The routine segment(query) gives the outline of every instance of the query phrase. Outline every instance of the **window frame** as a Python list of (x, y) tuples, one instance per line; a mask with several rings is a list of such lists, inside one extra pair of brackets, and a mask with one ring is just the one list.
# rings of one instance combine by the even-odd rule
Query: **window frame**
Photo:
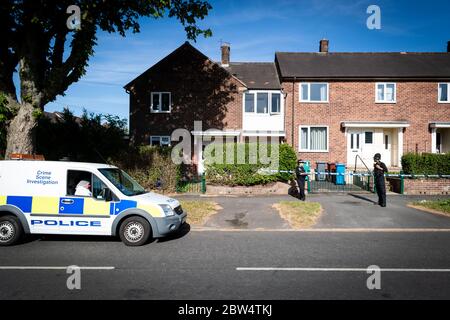
[[(170, 147), (171, 145), (171, 136), (159, 135), (153, 135), (151, 136), (150, 137), (150, 146), (157, 146), (152, 144), (152, 139), (155, 138), (159, 138), (159, 147)], [(162, 145), (162, 140), (163, 138), (167, 138), (169, 140), (169, 144), (167, 145)]]
[[(364, 132), (364, 145), (374, 145), (374, 131), (372, 130), (366, 130), (362, 131)], [(366, 140), (366, 135), (367, 133), (371, 133), (372, 142), (368, 143), (366, 142), (367, 138)]]
[[(438, 83), (438, 103), (443, 104), (450, 104), (450, 82), (442, 82)], [(447, 85), (447, 100), (445, 101), (440, 100), (441, 95), (440, 94), (440, 86), (442, 85)]]
[[(155, 92), (151, 92), (151, 100), (150, 107), (151, 113), (171, 113), (172, 105), (172, 103), (171, 92), (159, 91), (153, 91)], [(166, 110), (162, 110), (162, 95), (164, 94), (168, 94), (169, 96), (169, 110), (165, 111)], [(157, 93), (159, 96), (159, 106), (158, 110), (154, 110), (153, 105), (153, 98)]]
[[(265, 116), (277, 115), (281, 115), (283, 112), (284, 96), (282, 91), (280, 90), (248, 90), (243, 93), (243, 109), (244, 115)], [(268, 95), (268, 112), (264, 113), (258, 113), (257, 102), (258, 93), (264, 93)], [(280, 98), (280, 108), (279, 112), (272, 112), (272, 95), (275, 94), (279, 94)], [(245, 107), (246, 99), (246, 95), (249, 94), (253, 94), (253, 112), (247, 112)]]
[[(327, 125), (299, 125), (298, 130), (298, 151), (300, 152), (315, 153), (328, 153), (329, 151), (330, 146), (329, 133), (329, 126)], [(311, 128), (326, 128), (326, 137), (327, 141), (326, 142), (327, 148), (324, 150), (311, 150), (310, 148)], [(306, 128), (308, 133), (308, 138), (307, 142), (308, 144), (307, 149), (302, 149), (301, 146), (301, 139), (302, 129)]]
[[(376, 82), (375, 85), (375, 103), (384, 104), (396, 104), (397, 102), (397, 83), (393, 82)], [(394, 96), (392, 101), (389, 101), (385, 100), (386, 96), (386, 89), (387, 85), (389, 85), (392, 84), (394, 85)], [(383, 85), (384, 87), (384, 100), (379, 100), (378, 97), (378, 87), (379, 85)]]
[[(330, 86), (328, 82), (300, 82), (299, 85), (299, 102), (304, 103), (320, 103), (324, 104), (329, 103)], [(321, 85), (325, 84), (327, 89), (326, 99), (325, 101), (321, 101), (311, 100), (311, 85), (315, 84)], [(303, 99), (302, 85), (307, 85), (308, 89), (308, 99), (306, 100)]]

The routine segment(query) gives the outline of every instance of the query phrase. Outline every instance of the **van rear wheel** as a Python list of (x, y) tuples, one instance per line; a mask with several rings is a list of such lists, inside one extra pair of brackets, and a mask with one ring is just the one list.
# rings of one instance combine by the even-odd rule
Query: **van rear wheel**
[(21, 238), (23, 234), (23, 230), (19, 220), (13, 216), (0, 216), (0, 246), (8, 246), (16, 244)]
[(123, 243), (128, 246), (139, 246), (143, 245), (147, 243), (152, 233), (151, 227), (148, 221), (141, 217), (137, 216), (133, 216), (128, 218), (123, 221), (120, 227), (119, 232), (120, 238)]

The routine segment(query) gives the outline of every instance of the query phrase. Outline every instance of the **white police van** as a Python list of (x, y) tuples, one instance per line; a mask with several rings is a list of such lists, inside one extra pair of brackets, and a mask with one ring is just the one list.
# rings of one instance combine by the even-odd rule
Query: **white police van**
[[(118, 235), (125, 244), (131, 246), (143, 245), (152, 237), (156, 238), (165, 236), (178, 230), (186, 220), (186, 214), (177, 200), (153, 193), (148, 193), (125, 172), (114, 166), (103, 164), (68, 162), (2, 160), (0, 164), (0, 246), (11, 245), (17, 242), (23, 234), (107, 235), (114, 236)], [(77, 195), (76, 189), (80, 181), (87, 182), (88, 192), (83, 196)]]

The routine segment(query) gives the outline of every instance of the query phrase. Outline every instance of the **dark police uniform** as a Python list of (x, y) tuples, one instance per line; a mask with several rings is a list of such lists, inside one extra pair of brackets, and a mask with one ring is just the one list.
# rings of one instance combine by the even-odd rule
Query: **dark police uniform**
[(305, 201), (305, 186), (306, 172), (303, 166), (298, 165), (296, 169), (296, 177), (299, 188), (299, 199), (303, 201)]
[[(386, 205), (386, 190), (384, 174), (388, 172), (386, 165), (382, 162), (378, 160), (379, 161), (374, 164), (374, 176), (376, 189), (378, 197), (378, 204), (383, 207), (387, 206)], [(376, 168), (376, 164), (377, 164), (382, 168), (380, 169)]]

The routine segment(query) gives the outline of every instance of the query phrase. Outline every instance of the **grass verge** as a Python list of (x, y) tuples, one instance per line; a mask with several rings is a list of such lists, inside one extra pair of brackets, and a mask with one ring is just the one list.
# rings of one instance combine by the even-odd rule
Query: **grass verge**
[(273, 208), (277, 209), (281, 217), (289, 222), (290, 226), (295, 229), (309, 228), (315, 224), (320, 216), (323, 210), (320, 204), (315, 202), (289, 201), (283, 201), (273, 205)]
[(425, 200), (414, 202), (409, 204), (409, 206), (417, 209), (424, 210), (429, 212), (434, 213), (445, 215), (450, 217), (450, 199), (447, 199), (443, 200)]
[(179, 201), (183, 208), (187, 213), (187, 222), (192, 226), (200, 226), (204, 224), (209, 217), (222, 208), (216, 203), (212, 201), (187, 200)]

